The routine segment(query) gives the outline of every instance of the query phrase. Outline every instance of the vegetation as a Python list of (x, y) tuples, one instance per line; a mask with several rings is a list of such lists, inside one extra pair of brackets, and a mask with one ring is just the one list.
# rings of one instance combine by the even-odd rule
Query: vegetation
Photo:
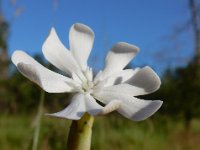
[[(161, 87), (157, 92), (146, 97), (148, 99), (160, 99), (164, 100), (164, 105), (157, 114), (143, 122), (133, 122), (120, 116), (119, 114), (115, 113), (105, 116), (95, 118), (94, 130), (93, 134), (92, 149), (99, 150), (103, 149), (107, 150), (114, 149), (118, 150), (123, 149), (129, 150), (136, 149), (147, 150), (166, 149), (187, 149), (191, 150), (200, 149), (197, 147), (200, 137), (200, 121), (199, 117), (200, 111), (199, 106), (200, 80), (198, 79), (198, 71), (195, 71), (196, 66), (192, 63), (184, 68), (178, 68), (174, 70), (168, 70), (163, 77), (163, 83)], [(30, 149), (32, 145), (34, 130), (36, 123), (37, 108), (39, 104), (39, 99), (41, 91), (39, 87), (32, 83), (14, 70), (11, 76), (6, 79), (2, 79), (0, 83), (0, 113), (0, 126), (1, 130), (0, 135), (0, 149), (8, 150), (12, 149), (13, 150)], [(39, 149), (46, 150), (55, 150), (66, 149), (67, 138), (70, 121), (42, 116), (42, 124), (39, 142)], [(46, 92), (45, 97), (44, 111), (50, 113), (55, 112), (67, 106), (71, 95), (65, 94), (47, 94)]]
[[(95, 118), (95, 122), (93, 130), (92, 150), (108, 150), (113, 149), (120, 150), (124, 149), (129, 150), (137, 149), (142, 150), (166, 150), (170, 149), (177, 150), (181, 149), (194, 150), (199, 149), (200, 129), (200, 120), (192, 120), (191, 127), (191, 131), (189, 134), (185, 131), (183, 122), (179, 121), (179, 122), (171, 120), (170, 118), (164, 118), (157, 115), (152, 118), (142, 122), (136, 123), (123, 118), (116, 114), (111, 114), (104, 117), (99, 117)], [(35, 117), (31, 115), (0, 115), (0, 126), (1, 130), (0, 135), (0, 149), (9, 150), (25, 150), (30, 149), (32, 142), (33, 135), (34, 129), (34, 123)], [(44, 150), (57, 150), (66, 149), (67, 145), (67, 137), (70, 121), (62, 120), (54, 118), (43, 117), (40, 137), (39, 144), (39, 149)]]
[(188, 129), (190, 128), (190, 124), (193, 118), (199, 118), (200, 116), (200, 100), (199, 102), (200, 94), (200, 67), (199, 65), (192, 62), (185, 67), (181, 67), (177, 68), (174, 70), (167, 70), (163, 77), (163, 80), (162, 85), (159, 91), (155, 93), (154, 93), (150, 96), (154, 99), (158, 98), (162, 98), (164, 101), (163, 107), (161, 111), (161, 113), (177, 120), (183, 120), (186, 128)]

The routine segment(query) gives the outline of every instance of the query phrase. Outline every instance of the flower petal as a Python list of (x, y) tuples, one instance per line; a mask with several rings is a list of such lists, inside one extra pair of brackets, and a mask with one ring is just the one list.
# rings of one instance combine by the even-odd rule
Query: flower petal
[(104, 76), (106, 76), (106, 77), (110, 75), (118, 72), (122, 70), (133, 58), (137, 53), (139, 50), (139, 48), (133, 45), (124, 42), (120, 42), (118, 43), (112, 47), (111, 51), (108, 53), (105, 62), (105, 67), (103, 71)]
[(124, 70), (113, 75), (112, 75), (99, 83), (94, 89), (97, 91), (101, 90), (106, 93), (110, 92), (113, 93), (123, 93), (127, 95), (136, 96), (142, 95), (149, 94), (155, 91), (159, 88), (161, 83), (160, 79), (156, 73), (149, 67), (148, 66), (141, 69), (131, 70), (132, 69)]
[(93, 115), (97, 115), (98, 114), (102, 111), (103, 107), (97, 103), (95, 99), (91, 96), (90, 96), (88, 93), (85, 97), (86, 110), (89, 114)]
[(101, 87), (97, 89), (95, 87), (94, 92), (96, 93), (100, 92), (101, 93), (122, 93), (126, 95), (133, 96), (143, 95), (146, 94), (146, 91), (142, 88), (134, 86), (127, 84), (120, 84), (118, 85), (110, 86), (106, 87), (102, 87), (101, 85)]
[(117, 100), (113, 100), (109, 102), (104, 108), (100, 114), (100, 115), (104, 115), (109, 113), (113, 111), (118, 109), (118, 107), (119, 109), (122, 103), (122, 101)]
[(118, 110), (119, 113), (125, 117), (131, 120), (136, 121), (141, 121), (146, 119), (154, 114), (161, 106), (163, 102), (159, 100), (153, 100), (155, 101), (150, 100), (146, 100), (138, 99), (134, 97), (132, 97), (132, 99), (124, 101), (123, 102)]
[(51, 114), (46, 114), (46, 115), (54, 117), (62, 118), (66, 119), (79, 120), (84, 114), (86, 110), (85, 105), (85, 95), (79, 93), (79, 94), (74, 95), (72, 99), (70, 104), (63, 110), (59, 112)]
[(94, 82), (100, 84), (104, 85), (104, 87), (115, 85), (117, 85), (123, 83), (134, 76), (139, 69), (137, 67), (136, 69), (132, 70), (134, 69), (128, 69), (120, 71), (104, 79), (103, 79), (100, 77), (101, 75), (96, 76), (94, 80)]
[(71, 28), (69, 34), (70, 50), (71, 50), (73, 54), (80, 66), (81, 66), (82, 70), (86, 70), (87, 66), (87, 61), (90, 54), (91, 50), (93, 46), (94, 38), (94, 31), (93, 33), (92, 29), (85, 25), (84, 24), (76, 23)]
[(100, 91), (102, 92), (98, 92), (94, 93), (94, 97), (100, 101), (106, 104), (107, 104), (113, 100), (113, 99), (121, 101), (121, 103), (119, 108), (117, 111), (124, 116), (132, 120), (137, 121), (143, 120), (149, 117), (155, 113), (161, 106), (163, 102), (159, 100), (153, 100), (155, 101), (148, 100), (144, 100), (133, 97), (129, 95), (127, 95), (121, 92), (120, 93), (112, 92)]
[(16, 65), (18, 69), (24, 76), (28, 78), (32, 81), (39, 85), (42, 89), (46, 91), (46, 92), (53, 93), (70, 92), (75, 90), (78, 89), (78, 84), (69, 78), (66, 77), (52, 71), (46, 68), (40, 64), (27, 54), (25, 52), (21, 51), (15, 51), (12, 56), (12, 62)]
[(142, 95), (151, 93), (155, 91), (160, 88), (161, 82), (159, 76), (149, 67), (147, 66), (143, 68), (136, 72), (130, 79), (125, 82), (126, 83), (134, 86), (138, 88), (144, 89), (144, 93), (140, 93), (139, 95)]
[(86, 101), (86, 110), (89, 114), (94, 115), (104, 115), (109, 113), (119, 108), (121, 104), (121, 101), (117, 100), (113, 100), (111, 101), (104, 107), (98, 104), (96, 101), (91, 95), (87, 94), (85, 98), (87, 99), (85, 99)]
[(107, 87), (98, 86), (100, 87), (95, 87), (93, 90), (93, 94), (95, 98), (106, 104), (111, 100), (116, 99), (114, 100), (119, 100), (123, 99), (123, 97), (124, 95), (132, 97), (132, 96), (141, 95), (141, 93), (144, 93), (144, 89), (132, 86), (133, 85), (125, 84), (118, 84), (120, 85), (116, 85)]
[(78, 73), (76, 72), (80, 72), (80, 68), (73, 55), (62, 43), (59, 38), (54, 28), (52, 28), (49, 34), (42, 47), (42, 50), (45, 57), (48, 61), (61, 70), (65, 72), (69, 75), (73, 74), (71, 73), (73, 72)]

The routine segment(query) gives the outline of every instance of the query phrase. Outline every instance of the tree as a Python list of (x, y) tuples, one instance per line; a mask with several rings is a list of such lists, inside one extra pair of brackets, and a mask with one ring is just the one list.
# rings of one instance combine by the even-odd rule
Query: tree
[(189, 6), (191, 14), (191, 22), (194, 34), (195, 44), (196, 58), (195, 56), (196, 63), (200, 65), (200, 21), (199, 6), (196, 0), (189, 0)]
[(0, 78), (6, 78), (8, 75), (8, 58), (7, 45), (7, 41), (9, 30), (9, 25), (5, 19), (3, 15), (1, 7), (1, 2), (0, 4), (0, 68), (1, 72), (0, 74)]

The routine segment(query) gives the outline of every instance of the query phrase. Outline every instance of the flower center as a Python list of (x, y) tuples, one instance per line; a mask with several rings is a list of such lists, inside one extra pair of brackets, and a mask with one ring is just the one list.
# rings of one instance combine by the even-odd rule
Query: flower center
[(84, 93), (91, 93), (92, 91), (93, 86), (94, 88), (93, 78), (93, 74), (92, 69), (88, 67), (84, 72), (83, 70), (84, 77), (85, 75), (86, 80), (82, 82), (82, 89)]
[(94, 83), (91, 81), (87, 80), (87, 82), (84, 82), (82, 85), (82, 89), (84, 93), (91, 93), (92, 91), (93, 86), (94, 88)]

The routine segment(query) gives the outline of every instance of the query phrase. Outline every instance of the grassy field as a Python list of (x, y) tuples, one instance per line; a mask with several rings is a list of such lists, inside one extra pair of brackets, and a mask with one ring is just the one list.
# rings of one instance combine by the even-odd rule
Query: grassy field
[[(155, 122), (151, 119), (141, 122), (133, 122), (120, 116), (115, 114), (104, 116), (95, 118), (95, 123), (93, 129), (92, 150), (113, 150), (111, 149), (120, 150), (186, 150), (200, 150), (200, 120), (193, 120), (192, 123), (191, 129), (189, 132), (185, 131), (184, 127), (182, 122), (177, 122), (167, 119), (159, 119), (154, 118)], [(27, 150), (31, 149), (34, 128), (35, 124), (35, 120), (33, 116), (23, 115), (18, 116), (6, 115), (0, 115), (0, 150)], [(70, 125), (70, 121), (53, 118), (43, 117), (42, 120), (42, 126), (41, 128), (39, 148), (41, 150), (62, 150), (66, 149), (68, 130)]]

